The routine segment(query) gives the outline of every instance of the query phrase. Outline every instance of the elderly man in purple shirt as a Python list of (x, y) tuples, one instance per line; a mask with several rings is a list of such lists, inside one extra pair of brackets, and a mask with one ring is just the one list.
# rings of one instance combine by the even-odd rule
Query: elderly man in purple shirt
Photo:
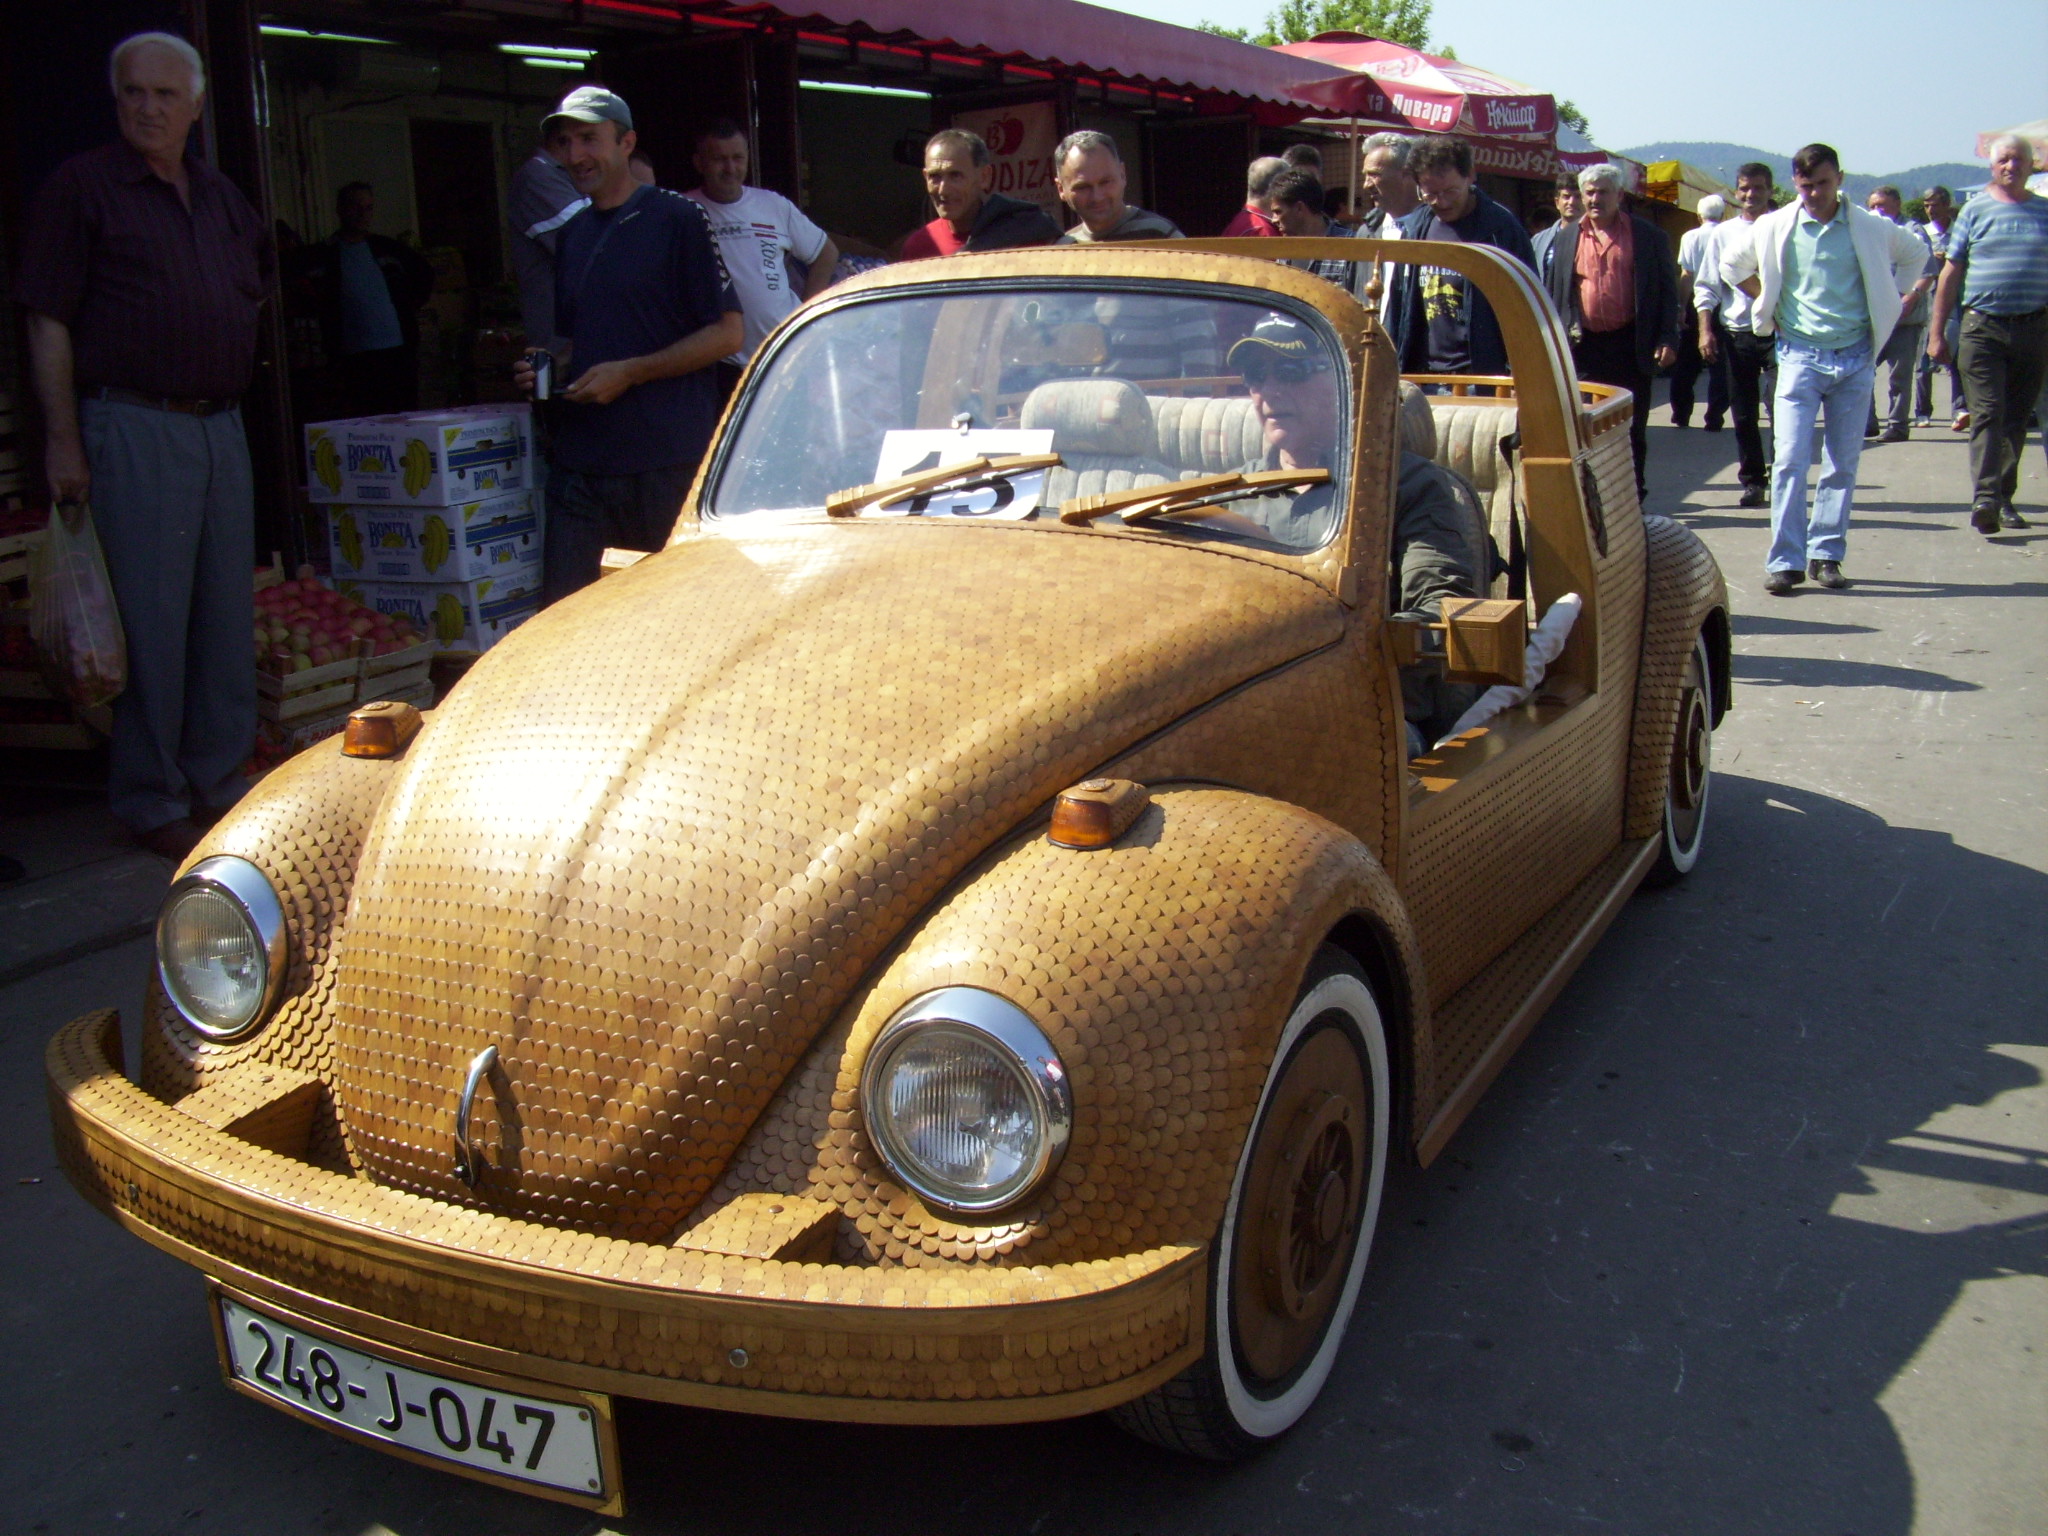
[(118, 44), (109, 64), (122, 141), (74, 155), (53, 173), (37, 195), (22, 252), (14, 297), (26, 310), (35, 383), (46, 425), (46, 467), (54, 503), (91, 501), (127, 639), (130, 681), (116, 702), (109, 777), (112, 808), (146, 847), (177, 861), (247, 788), (240, 772), (253, 744), (256, 700), (249, 642), (253, 624), (253, 483), (238, 401), (252, 375), (260, 305), (270, 285), (272, 256), (260, 220), (233, 183), (186, 150), (206, 86), (200, 56), (182, 38), (146, 32)]

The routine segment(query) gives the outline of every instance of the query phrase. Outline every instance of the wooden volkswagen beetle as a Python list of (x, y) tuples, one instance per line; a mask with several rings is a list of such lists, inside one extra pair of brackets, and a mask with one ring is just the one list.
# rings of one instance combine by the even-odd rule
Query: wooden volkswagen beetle
[[(1705, 823), (1710, 732), (1728, 703), (1726, 594), (1699, 541), (1636, 501), (1624, 393), (1576, 384), (1560, 327), (1529, 275), (1483, 247), (1260, 241), (1017, 252), (888, 268), (802, 309), (752, 365), (668, 545), (544, 613), (491, 650), (413, 737), (402, 708), (285, 763), (208, 835), (166, 899), (137, 1078), (127, 1077), (111, 1012), (72, 1022), (47, 1053), (56, 1139), (77, 1187), (122, 1224), (210, 1276), (214, 1327), (231, 1384), (356, 1439), (542, 1495), (618, 1509), (613, 1395), (821, 1419), (970, 1425), (1113, 1411), (1126, 1428), (1219, 1460), (1272, 1441), (1305, 1414), (1331, 1369), (1361, 1280), (1389, 1157), (1433, 1158), (1639, 881), (1691, 867)], [(1257, 257), (1421, 259), (1468, 275), (1502, 317), (1514, 378), (1446, 381), (1403, 405), (1391, 347), (1364, 305), (1322, 278)], [(1402, 443), (1469, 481), (1473, 545), (1504, 557), (1442, 621), (1388, 612)], [(1511, 689), (1417, 756), (1407, 742), (1402, 668)], [(1557, 651), (1539, 683), (1524, 620)]]

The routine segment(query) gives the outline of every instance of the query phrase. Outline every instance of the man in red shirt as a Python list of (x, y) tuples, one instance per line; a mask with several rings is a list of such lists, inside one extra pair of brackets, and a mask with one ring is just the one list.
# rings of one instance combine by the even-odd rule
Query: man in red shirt
[(1062, 230), (1038, 205), (993, 192), (994, 170), (987, 144), (977, 135), (961, 129), (944, 129), (927, 141), (923, 173), (927, 191), (939, 216), (903, 238), (898, 260), (954, 255), (961, 251), (982, 251), (1051, 244), (1059, 239)]
[(46, 466), (53, 503), (91, 502), (127, 642), (128, 682), (115, 704), (109, 779), (110, 807), (147, 848), (175, 861), (189, 853), (208, 824), (247, 790), (241, 774), (255, 731), (255, 673), (252, 661), (253, 480), (238, 402), (253, 376), (259, 308), (274, 282), (269, 234), (235, 184), (188, 150), (189, 133), (202, 114), (205, 82), (201, 56), (181, 37), (145, 32), (115, 47), (110, 68), (121, 141), (87, 150), (58, 166), (38, 192), (22, 248), (14, 295), (25, 311), (35, 382), (46, 426)]
[(1639, 494), (1645, 490), (1646, 433), (1654, 374), (1670, 369), (1675, 360), (1680, 316), (1676, 268), (1668, 239), (1656, 225), (1625, 211), (1619, 173), (1610, 163), (1590, 167), (1579, 176), (1586, 214), (1578, 223), (1556, 234), (1546, 286), (1568, 326), (1576, 369), (1581, 379), (1629, 388), (1633, 396), (1631, 443)]
[(1251, 162), (1247, 175), (1247, 201), (1223, 232), (1221, 237), (1278, 237), (1281, 231), (1268, 201), (1273, 181), (1288, 168), (1287, 161), (1278, 157), (1262, 157)]

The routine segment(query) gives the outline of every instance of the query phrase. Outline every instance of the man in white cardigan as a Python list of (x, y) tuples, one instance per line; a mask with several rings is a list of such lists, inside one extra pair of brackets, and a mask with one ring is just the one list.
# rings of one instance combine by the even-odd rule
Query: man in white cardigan
[[(1815, 142), (1792, 157), (1797, 200), (1753, 222), (1750, 239), (1725, 242), (1719, 248), (1724, 280), (1754, 298), (1751, 328), (1760, 336), (1776, 334), (1775, 453), (1772, 492), (1773, 539), (1767, 560), (1766, 592), (1785, 596), (1809, 577), (1832, 590), (1850, 585), (1841, 572), (1851, 501), (1875, 379), (1875, 363), (1901, 316), (1903, 295), (1919, 280), (1927, 252), (1913, 233), (1841, 198), (1842, 175), (1834, 149)], [(1810, 512), (1806, 503), (1815, 423), (1824, 426), (1823, 466)]]

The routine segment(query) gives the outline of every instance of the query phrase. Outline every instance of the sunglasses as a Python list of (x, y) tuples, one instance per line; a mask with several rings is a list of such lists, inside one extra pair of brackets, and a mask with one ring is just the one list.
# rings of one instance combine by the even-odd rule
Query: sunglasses
[(1316, 375), (1329, 371), (1329, 364), (1324, 360), (1310, 361), (1287, 359), (1268, 360), (1261, 358), (1253, 358), (1246, 361), (1240, 368), (1240, 374), (1248, 386), (1257, 387), (1266, 383), (1269, 378), (1282, 385), (1299, 385)]

